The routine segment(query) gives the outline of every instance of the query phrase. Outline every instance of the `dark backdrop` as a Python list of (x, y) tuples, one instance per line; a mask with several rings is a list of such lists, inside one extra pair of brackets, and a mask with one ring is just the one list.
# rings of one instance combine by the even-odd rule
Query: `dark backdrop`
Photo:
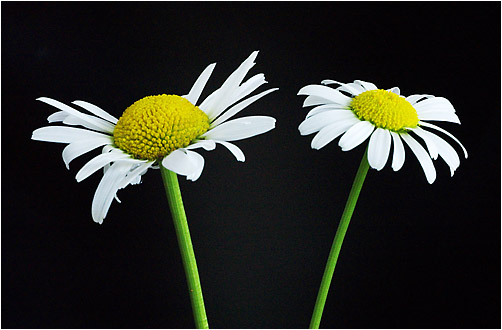
[(301, 137), (296, 129), (307, 113), (296, 93), (302, 86), (328, 79), (348, 82), (358, 79), (374, 82), (381, 88), (400, 87), (403, 94), (428, 93), (448, 98), (454, 105), (463, 125), (440, 124), (461, 140), (470, 153), (453, 178), (442, 159), (435, 162), (439, 178), (429, 186), (418, 162), (408, 148), (404, 167), (395, 174), (388, 164), (382, 172), (370, 170), (341, 252), (321, 327), (334, 328), (500, 328), (500, 2), (397, 3), (331, 2), (190, 3), (56, 3), (2, 2), (2, 328), (86, 327), (183, 328), (194, 326), (176, 239), (159, 171), (149, 171), (142, 184), (119, 191), (121, 204), (114, 202), (103, 225), (93, 223), (89, 207), (101, 175), (94, 175), (80, 184), (73, 179), (79, 168), (99, 151), (76, 159), (67, 171), (60, 156), (64, 145), (29, 140), (33, 130), (44, 125), (51, 110), (34, 99), (43, 95), (68, 103), (76, 99), (92, 102), (118, 117), (127, 106), (144, 96), (161, 93), (185, 94), (208, 63), (218, 63), (203, 96), (216, 88), (254, 50), (261, 50), (252, 74), (264, 72), (270, 86), (281, 89), (247, 108), (241, 115), (269, 114), (277, 119), (277, 127), (269, 133), (237, 143), (246, 154), (246, 163), (240, 163), (224, 148), (202, 153), (207, 163), (201, 178), (195, 182), (180, 180), (197, 258), (210, 325), (217, 328), (307, 328), (324, 266), (348, 192), (365, 147), (343, 153), (335, 142), (319, 151), (310, 149), (311, 136)]

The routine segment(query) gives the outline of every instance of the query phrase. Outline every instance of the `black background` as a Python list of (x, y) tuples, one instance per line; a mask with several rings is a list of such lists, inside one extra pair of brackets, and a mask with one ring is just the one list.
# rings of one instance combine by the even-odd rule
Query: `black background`
[(78, 183), (73, 179), (79, 168), (100, 151), (79, 157), (66, 169), (60, 155), (64, 145), (29, 140), (34, 129), (46, 125), (46, 117), (55, 110), (34, 100), (43, 95), (68, 103), (77, 99), (88, 101), (119, 117), (126, 107), (144, 96), (162, 93), (186, 94), (199, 74), (209, 63), (218, 63), (202, 97), (214, 90), (254, 50), (261, 50), (250, 76), (263, 71), (271, 87), (281, 88), (245, 110), (240, 116), (263, 114), (277, 118), (277, 128), (264, 135), (237, 142), (246, 155), (246, 163), (240, 163), (222, 146), (211, 152), (201, 151), (207, 162), (202, 175), (196, 183), (179, 178), (199, 268), (210, 326), (216, 328), (307, 328), (331, 243), (364, 147), (343, 153), (335, 142), (319, 151), (310, 149), (311, 136), (301, 137), (297, 129), (307, 111), (296, 93), (302, 86), (330, 79), (347, 82), (359, 79), (373, 82), (380, 88), (400, 87), (403, 95), (426, 93), (447, 97), (454, 105), (463, 125), (439, 123), (463, 142), (469, 153), (452, 179), (443, 160), (434, 161), (438, 174), (435, 184), (429, 185), (415, 156), (408, 149), (403, 169), (394, 173), (388, 164), (381, 172), (370, 170), (341, 252), (321, 326), (327, 328), (500, 328), (500, 3), (466, 2), (431, 3), (299, 2), (220, 3), (2, 3), (2, 328), (86, 327), (181, 328), (193, 327), (192, 315), (176, 239), (159, 172), (151, 169), (140, 184), (118, 192), (121, 204), (114, 202), (102, 226), (92, 222), (90, 207), (100, 174)]

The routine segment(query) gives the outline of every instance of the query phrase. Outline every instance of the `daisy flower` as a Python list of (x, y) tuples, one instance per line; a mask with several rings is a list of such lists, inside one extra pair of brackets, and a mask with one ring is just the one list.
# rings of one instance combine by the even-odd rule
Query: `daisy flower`
[[(405, 156), (404, 141), (416, 156), (424, 171), (428, 182), (433, 183), (436, 178), (436, 172), (432, 161), (440, 155), (449, 167), (452, 176), (460, 164), (459, 156), (452, 146), (443, 139), (425, 128), (441, 132), (459, 144), (467, 159), (467, 151), (455, 137), (443, 129), (428, 122), (431, 121), (445, 121), (460, 124), (454, 108), (446, 98), (429, 95), (411, 95), (407, 97), (401, 96), (398, 86), (387, 90), (378, 89), (374, 84), (359, 80), (346, 84), (331, 80), (324, 80), (321, 85), (309, 85), (302, 88), (297, 95), (307, 95), (303, 107), (316, 106), (308, 114), (298, 128), (302, 136), (318, 132), (313, 139), (311, 145), (315, 149), (320, 149), (339, 136), (343, 134), (338, 143), (343, 151), (348, 151), (361, 144), (369, 138), (367, 157), (370, 167), (380, 171), (387, 162), (393, 143), (392, 169), (397, 172), (404, 164)], [(417, 141), (417, 136), (425, 143), (428, 151)], [(330, 88), (325, 84), (338, 84), (338, 88)]]
[[(80, 111), (76, 108), (46, 97), (36, 99), (60, 110), (47, 117), (50, 123), (61, 122), (68, 126), (50, 126), (39, 128), (33, 132), (32, 139), (46, 142), (67, 143), (62, 153), (63, 160), (67, 167), (72, 160), (98, 147), (103, 147), (102, 153), (85, 164), (76, 175), (76, 180), (80, 182), (99, 170), (104, 168), (104, 174), (96, 190), (92, 204), (92, 217), (95, 222), (102, 223), (114, 198), (118, 199), (115, 193), (128, 185), (140, 183), (141, 177), (148, 169), (162, 166), (195, 182), (201, 174), (204, 166), (204, 157), (192, 150), (200, 148), (212, 151), (218, 143), (227, 148), (238, 161), (244, 161), (245, 157), (242, 151), (230, 141), (243, 139), (267, 132), (275, 127), (275, 119), (267, 116), (251, 116), (228, 120), (257, 100), (278, 89), (272, 88), (250, 97), (245, 98), (266, 82), (263, 74), (258, 74), (243, 82), (247, 73), (254, 65), (258, 52), (255, 51), (230, 75), (222, 85), (197, 106), (200, 95), (215, 67), (215, 63), (208, 66), (197, 79), (188, 94), (182, 96), (172, 95), (162, 95), (148, 96), (137, 101), (127, 108), (119, 120), (97, 106), (84, 101), (74, 101), (73, 104), (92, 114), (88, 114)], [(70, 127), (79, 125), (85, 128)]]

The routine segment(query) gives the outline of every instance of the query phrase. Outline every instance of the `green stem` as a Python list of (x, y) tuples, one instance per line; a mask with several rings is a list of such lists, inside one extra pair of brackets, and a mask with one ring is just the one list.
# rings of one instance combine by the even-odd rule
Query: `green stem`
[(330, 285), (342, 244), (361, 189), (369, 167), (369, 164), (367, 158), (367, 151), (366, 151), (361, 162), (355, 178), (343, 213), (332, 245), (324, 273), (321, 283), (310, 324), (310, 329), (318, 329), (319, 327), (323, 311)]
[(194, 253), (189, 231), (186, 215), (185, 213), (178, 181), (177, 174), (160, 166), (166, 193), (173, 219), (176, 233), (187, 280), (189, 292), (196, 328), (201, 329), (208, 329), (209, 327), (204, 305), (201, 286)]

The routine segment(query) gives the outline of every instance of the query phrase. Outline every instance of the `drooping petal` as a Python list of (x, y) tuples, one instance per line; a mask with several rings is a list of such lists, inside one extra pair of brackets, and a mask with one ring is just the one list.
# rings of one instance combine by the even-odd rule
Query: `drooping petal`
[(299, 130), (301, 135), (306, 135), (314, 133), (331, 124), (338, 121), (357, 118), (354, 113), (350, 110), (331, 110), (329, 111), (321, 112), (304, 120), (299, 126)]
[(370, 166), (375, 169), (379, 171), (384, 167), (387, 161), (389, 155), (391, 143), (391, 136), (388, 130), (380, 128), (376, 128), (375, 132), (371, 136), (368, 147), (368, 161)]
[(192, 87), (190, 91), (187, 95), (183, 96), (186, 99), (194, 105), (196, 104), (204, 88), (214, 69), (217, 63), (213, 63), (206, 67), (202, 73), (200, 75)]
[(401, 138), (406, 142), (417, 158), (423, 169), (428, 183), (432, 184), (436, 178), (436, 172), (432, 161), (429, 155), (425, 149), (412, 137), (406, 133), (400, 133)]
[(245, 156), (241, 149), (239, 148), (235, 145), (229, 142), (219, 140), (215, 140), (215, 142), (221, 144), (227, 148), (235, 157), (238, 161), (244, 162), (245, 160)]
[(457, 138), (447, 131), (437, 126), (430, 123), (420, 121), (419, 124), (421, 126), (428, 127), (439, 131), (445, 134), (451, 138), (456, 142), (457, 142), (462, 149), (464, 153), (464, 155), (466, 159), (468, 158), (468, 154), (465, 148), (460, 142)]
[(257, 100), (266, 95), (274, 91), (278, 90), (278, 88), (272, 88), (261, 93), (253, 96), (235, 105), (226, 111), (219, 117), (214, 121), (211, 123), (211, 127), (215, 127), (224, 122), (245, 108)]
[(433, 140), (433, 141), (437, 147), (439, 154), (447, 164), (450, 168), (451, 176), (453, 176), (455, 171), (460, 165), (460, 160), (458, 155), (454, 148), (440, 137), (430, 132), (429, 133), (429, 138)]
[(69, 168), (69, 163), (74, 159), (98, 147), (109, 144), (112, 144), (113, 142), (111, 137), (96, 137), (96, 138), (85, 140), (79, 140), (71, 143), (65, 147), (62, 153), (63, 160), (68, 170)]
[(129, 155), (120, 151), (111, 152), (102, 154), (95, 157), (85, 164), (80, 170), (76, 176), (77, 183), (85, 179), (91, 175), (98, 170), (102, 168), (106, 165), (112, 162), (115, 162), (119, 160), (123, 162), (140, 163), (144, 161), (135, 160)]
[(359, 119), (355, 118), (350, 118), (341, 120), (331, 124), (323, 128), (316, 134), (311, 143), (311, 147), (314, 149), (320, 149), (345, 132), (351, 127), (359, 122)]
[(93, 220), (98, 223), (101, 224), (106, 216), (112, 202), (119, 188), (121, 182), (134, 164), (135, 163), (116, 162), (106, 171), (97, 188), (94, 196), (91, 209)]
[(426, 145), (430, 155), (432, 159), (436, 160), (438, 156), (438, 152), (437, 147), (433, 140), (430, 137), (431, 133), (424, 130), (419, 127), (418, 127), (411, 129), (411, 133), (412, 132), (416, 134), (420, 137), (422, 138)]
[(90, 139), (104, 137), (110, 137), (107, 135), (85, 129), (69, 127), (59, 126), (47, 126), (35, 130), (32, 134), (32, 139), (34, 140), (50, 142), (63, 143), (71, 143), (80, 140)]
[(202, 137), (213, 140), (231, 141), (243, 139), (264, 133), (274, 128), (276, 120), (274, 118), (266, 116), (249, 116), (228, 121), (208, 131), (202, 135)]
[(405, 159), (405, 152), (403, 144), (400, 137), (397, 133), (391, 131), (390, 133), (392, 137), (394, 147), (393, 151), (392, 170), (397, 171), (401, 169), (404, 163)]
[(348, 106), (351, 102), (351, 98), (342, 94), (342, 93), (335, 89), (326, 86), (318, 85), (309, 85), (304, 87), (299, 90), (298, 95), (305, 95), (316, 96), (330, 101), (337, 104), (344, 106)]
[(118, 119), (111, 115), (107, 112), (97, 106), (85, 101), (84, 101), (77, 100), (72, 102), (72, 103), (81, 107), (94, 114), (95, 115), (112, 123), (115, 124), (118, 122)]
[(352, 149), (356, 147), (365, 141), (371, 134), (375, 128), (370, 122), (362, 121), (352, 126), (349, 130), (348, 129), (339, 141), (339, 145), (343, 151), (347, 151)]

